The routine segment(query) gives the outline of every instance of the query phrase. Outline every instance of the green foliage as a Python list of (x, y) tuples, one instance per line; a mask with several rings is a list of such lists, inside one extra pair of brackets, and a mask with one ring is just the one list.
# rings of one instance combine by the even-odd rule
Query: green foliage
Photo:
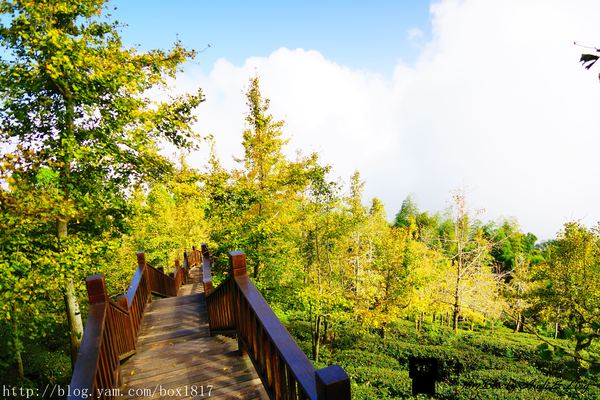
[(399, 227), (408, 227), (411, 223), (415, 221), (419, 211), (417, 206), (412, 196), (407, 196), (403, 202), (400, 210), (395, 217), (394, 226)]
[(2, 94), (0, 113), (1, 136), (4, 141), (18, 141), (16, 149), (2, 158), (13, 176), (38, 177), (45, 183), (50, 178), (64, 200), (72, 202), (78, 213), (95, 223), (85, 228), (117, 224), (127, 213), (124, 192), (131, 182), (159, 176), (170, 169), (170, 163), (156, 152), (157, 140), (166, 140), (178, 146), (191, 147), (194, 136), (188, 126), (193, 120), (191, 112), (202, 99), (201, 94), (185, 96), (170, 102), (155, 103), (143, 95), (149, 89), (165, 83), (166, 76), (174, 76), (178, 65), (195, 54), (177, 43), (173, 50), (142, 53), (122, 47), (116, 23), (108, 21), (102, 14), (105, 1), (88, 0), (76, 2), (19, 2), (3, 1), (0, 6), (4, 18), (0, 30), (0, 40), (9, 57), (3, 59), (0, 66), (0, 90)]
[[(600, 324), (600, 235), (598, 229), (591, 230), (578, 223), (567, 223), (557, 239), (551, 242), (546, 249), (546, 262), (537, 266), (534, 272), (536, 279), (541, 282), (532, 293), (535, 298), (537, 309), (542, 312), (555, 313), (555, 318), (563, 330), (563, 337), (575, 340), (575, 346), (571, 354), (580, 362), (580, 367), (586, 369), (600, 358), (592, 349), (592, 354), (587, 357), (582, 352), (589, 350), (594, 340), (598, 338), (597, 328)], [(556, 347), (556, 349), (570, 353), (568, 349)]]
[(8, 345), (16, 359), (7, 361), (20, 367), (24, 340), (51, 334), (61, 318), (58, 313), (65, 308), (61, 296), (68, 297), (72, 337), (77, 341), (78, 333), (75, 292), (83, 294), (83, 278), (91, 272), (111, 272), (107, 259), (116, 247), (115, 241), (126, 231), (131, 209), (129, 195), (134, 185), (160, 178), (172, 170), (172, 162), (158, 153), (158, 143), (169, 143), (182, 148), (193, 148), (196, 137), (189, 125), (194, 121), (193, 111), (203, 99), (200, 92), (158, 102), (148, 97), (148, 90), (165, 86), (168, 78), (174, 77), (179, 65), (195, 55), (178, 43), (169, 51), (155, 50), (145, 53), (122, 46), (117, 23), (108, 19), (105, 0), (49, 1), (21, 1), (1, 0), (0, 5), (0, 43), (4, 55), (0, 61), (0, 142), (10, 144), (0, 152), (0, 294), (0, 324), (12, 332)]
[(375, 398), (380, 399), (403, 398), (410, 397), (412, 392), (411, 386), (412, 382), (408, 375), (408, 371), (387, 368), (374, 366), (364, 367), (357, 367), (349, 366), (344, 368), (356, 386), (353, 390), (352, 394), (354, 399), (365, 399)]
[[(339, 329), (350, 328), (348, 332), (343, 331), (340, 339), (331, 343), (332, 349), (331, 357), (326, 363), (339, 363), (351, 376), (353, 399), (388, 398), (410, 398), (411, 382), (408, 376), (408, 357), (436, 357), (442, 364), (442, 380), (437, 383), (438, 397), (446, 399), (474, 399), (478, 398), (501, 399), (508, 398), (521, 399), (568, 398), (595, 399), (600, 393), (600, 388), (594, 379), (573, 380), (568, 374), (568, 370), (561, 370), (560, 366), (563, 360), (545, 361), (540, 359), (536, 349), (540, 342), (534, 335), (515, 334), (507, 330), (498, 332), (493, 337), (484, 333), (465, 333), (458, 336), (448, 335), (441, 340), (424, 333), (417, 334), (410, 324), (395, 324), (390, 330), (386, 339), (357, 331), (348, 326)], [(308, 326), (297, 322), (291, 332), (297, 337), (306, 337)]]
[(464, 334), (461, 339), (469, 345), (480, 350), (486, 354), (502, 357), (518, 361), (536, 360), (538, 353), (539, 340), (532, 335), (521, 335), (496, 333), (492, 336), (475, 334)]
[(48, 351), (44, 348), (41, 348), (32, 343), (29, 343), (27, 349), (24, 362), (28, 367), (27, 375), (35, 379), (38, 384), (55, 384), (66, 385), (70, 382), (71, 374), (71, 369), (69, 356), (63, 351)]
[(450, 386), (443, 383), (438, 385), (438, 398), (442, 399), (463, 400), (477, 400), (481, 399), (490, 400), (552, 400), (564, 399), (564, 397), (555, 394), (549, 390), (538, 391), (529, 389), (508, 390), (503, 388), (499, 389), (484, 389), (477, 387)]
[(335, 353), (334, 360), (344, 367), (375, 367), (395, 370), (399, 368), (399, 362), (394, 358), (383, 354), (373, 353), (368, 351), (356, 350), (345, 350)]

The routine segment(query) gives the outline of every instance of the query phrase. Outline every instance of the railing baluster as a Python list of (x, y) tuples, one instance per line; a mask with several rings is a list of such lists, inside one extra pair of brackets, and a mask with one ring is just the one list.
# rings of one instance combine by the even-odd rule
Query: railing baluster
[(298, 396), (297, 393), (297, 382), (296, 380), (291, 373), (289, 366), (286, 365), (286, 375), (288, 379), (288, 383), (290, 388), (290, 397), (295, 400), (296, 400)]
[(275, 384), (274, 389), (275, 393), (275, 397), (280, 399), (284, 398), (284, 394), (282, 378), (282, 364), (280, 359), (279, 352), (274, 348), (274, 380)]

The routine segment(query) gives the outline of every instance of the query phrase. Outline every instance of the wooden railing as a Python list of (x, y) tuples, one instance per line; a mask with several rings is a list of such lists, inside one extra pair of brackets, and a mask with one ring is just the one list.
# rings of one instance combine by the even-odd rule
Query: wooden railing
[(176, 260), (174, 272), (168, 275), (146, 263), (144, 252), (137, 252), (138, 265), (126, 295), (119, 296), (116, 302), (111, 300), (107, 294), (104, 275), (100, 274), (91, 276), (86, 279), (86, 284), (90, 306), (90, 310), (80, 348), (70, 384), (69, 399), (90, 398), (98, 398), (98, 390), (117, 388), (121, 385), (120, 361), (135, 353), (137, 340), (146, 304), (152, 301), (152, 293), (163, 297), (176, 296), (180, 286), (189, 274), (189, 269), (200, 262), (189, 259), (184, 253), (184, 268)]
[(203, 243), (201, 246), (202, 251), (200, 257), (201, 257), (202, 271), (202, 278), (204, 291), (206, 295), (210, 295), (213, 290), (212, 277), (211, 269), (212, 261), (209, 253), (207, 244)]
[(240, 352), (247, 353), (262, 381), (264, 387), (271, 399), (350, 400), (350, 383), (348, 375), (339, 365), (335, 365), (316, 370), (274, 313), (248, 276), (246, 270), (246, 258), (243, 252), (230, 252), (230, 276), (212, 291), (211, 260), (205, 245), (202, 248), (203, 268), (203, 278), (211, 334), (227, 331), (235, 331)]

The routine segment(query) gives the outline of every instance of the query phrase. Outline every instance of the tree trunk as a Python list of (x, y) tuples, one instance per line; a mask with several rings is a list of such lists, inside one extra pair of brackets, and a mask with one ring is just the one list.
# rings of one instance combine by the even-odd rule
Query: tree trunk
[(452, 323), (452, 328), (455, 334), (458, 332), (458, 326), (460, 310), (459, 296), (458, 291), (458, 287), (456, 290), (453, 307), (452, 318), (453, 316)]
[(253, 268), (253, 276), (254, 280), (258, 280), (259, 271), (260, 267), (260, 262), (258, 261), (256, 261)]
[(557, 339), (558, 337), (559, 323), (560, 309), (560, 305), (557, 309), (556, 321), (555, 324), (554, 339)]
[(360, 234), (357, 234), (355, 242), (355, 285), (354, 290), (357, 295), (358, 293), (359, 282), (360, 258), (360, 247), (361, 241)]
[[(253, 272), (253, 277), (255, 281), (259, 281), (259, 274), (261, 267), (261, 263), (260, 259), (258, 255), (262, 253), (259, 252), (259, 243), (256, 243), (254, 247), (255, 252), (257, 259), (254, 265)], [(260, 185), (260, 193), (262, 194), (264, 190), (263, 184), (264, 184), (263, 180), (262, 169), (263, 167), (261, 162), (259, 179)], [(262, 202), (259, 202), (258, 207), (258, 219), (260, 224), (262, 221), (262, 213), (263, 206)]]
[(455, 334), (458, 332), (458, 323), (460, 311), (460, 300), (461, 298), (460, 293), (461, 273), (462, 267), (461, 248), (459, 244), (459, 259), (456, 263), (456, 276), (454, 297), (453, 312), (453, 317), (452, 328)]
[(312, 345), (312, 351), (313, 361), (318, 362), (320, 346), (320, 332), (321, 320), (322, 316), (317, 314), (313, 330)]
[(514, 328), (514, 333), (517, 333), (521, 331), (522, 327), (522, 314), (519, 312), (517, 315), (515, 329)]
[(453, 308), (453, 313), (452, 328), (455, 334), (458, 332), (459, 312), (459, 307), (456, 303)]
[(13, 303), (12, 309), (12, 313), (11, 317), (13, 334), (13, 345), (15, 353), (14, 355), (17, 368), (18, 377), (20, 381), (24, 381), (24, 369), (21, 350), (21, 343), (19, 335), (16, 306)]
[[(72, 367), (74, 367), (83, 334), (83, 327), (79, 305), (75, 293), (74, 284), (72, 278), (68, 278), (64, 294), (64, 298), (67, 314), (70, 332), (71, 356)], [(67, 237), (67, 221), (63, 220), (58, 220), (57, 227), (59, 243)]]

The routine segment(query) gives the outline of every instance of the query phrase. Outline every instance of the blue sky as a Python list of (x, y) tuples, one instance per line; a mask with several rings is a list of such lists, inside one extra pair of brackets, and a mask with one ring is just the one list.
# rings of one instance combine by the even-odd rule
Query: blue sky
[[(246, 109), (244, 94), (250, 76), (260, 75), (262, 94), (271, 100), (271, 111), (275, 118), (285, 120), (284, 135), (290, 139), (288, 154), (317, 152), (322, 162), (332, 166), (332, 177), (345, 184), (356, 169), (365, 181), (365, 204), (373, 197), (381, 198), (391, 219), (407, 195), (413, 195), (421, 209), (436, 212), (448, 209), (454, 191), (464, 189), (471, 211), (484, 209), (481, 219), (515, 218), (525, 230), (547, 239), (556, 235), (566, 221), (579, 220), (590, 226), (600, 221), (600, 186), (592, 184), (598, 180), (597, 150), (600, 146), (596, 117), (600, 101), (599, 67), (587, 72), (578, 62), (582, 49), (573, 45), (573, 40), (592, 46), (600, 46), (600, 0), (437, 0), (432, 4), (426, 1), (267, 1), (239, 2), (176, 0), (113, 0), (115, 18), (129, 24), (121, 30), (126, 45), (140, 44), (141, 49), (169, 48), (178, 37), (186, 46), (200, 50), (211, 44), (173, 83), (174, 92), (191, 91), (201, 87), (207, 98), (197, 111), (196, 131), (201, 135), (213, 134), (222, 163), (229, 168), (236, 167), (233, 157), (242, 155), (241, 139)], [(207, 162), (206, 147), (187, 156), (189, 164), (200, 168)]]
[(282, 47), (318, 50), (327, 58), (341, 64), (382, 74), (390, 75), (399, 59), (412, 64), (420, 51), (414, 40), (409, 40), (409, 31), (419, 29), (423, 34), (422, 43), (430, 37), (429, 1), (418, 0), (412, 1), (251, 1), (145, 0), (113, 0), (110, 5), (118, 8), (111, 13), (117, 20), (125, 22), (128, 26), (122, 29), (125, 44), (139, 44), (142, 49), (167, 48), (178, 38), (187, 46), (201, 51), (208, 43), (213, 46), (199, 55), (197, 61), (202, 68), (209, 69), (218, 58), (225, 58), (236, 64), (242, 64), (249, 56), (265, 56)]

